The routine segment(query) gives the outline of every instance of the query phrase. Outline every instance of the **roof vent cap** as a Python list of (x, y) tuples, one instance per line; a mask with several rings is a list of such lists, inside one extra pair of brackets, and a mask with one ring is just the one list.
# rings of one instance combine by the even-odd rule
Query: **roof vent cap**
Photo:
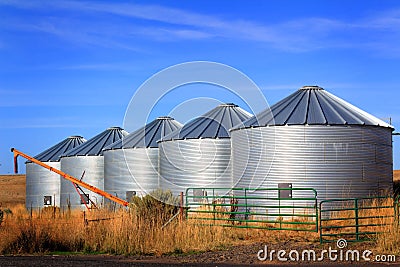
[(222, 103), (224, 104), (220, 104), (219, 107), (237, 107), (239, 106), (233, 103)]
[(161, 116), (156, 118), (158, 120), (173, 120), (175, 119), (169, 116)]
[(314, 86), (304, 86), (299, 89), (301, 90), (324, 90), (323, 88), (316, 85), (312, 85)]
[(120, 127), (116, 126), (111, 126), (113, 127), (110, 127), (106, 130), (124, 130)]

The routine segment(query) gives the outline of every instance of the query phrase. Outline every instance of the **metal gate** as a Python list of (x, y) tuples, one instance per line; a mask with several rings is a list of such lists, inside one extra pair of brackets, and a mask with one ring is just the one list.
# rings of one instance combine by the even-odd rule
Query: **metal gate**
[(319, 205), (320, 217), (320, 243), (335, 242), (341, 238), (345, 239), (349, 242), (357, 242), (375, 239), (377, 234), (387, 231), (389, 227), (393, 225), (393, 223), (398, 222), (398, 210), (399, 204), (398, 200), (390, 196), (378, 196), (374, 197), (355, 198), (337, 199), (333, 199), (321, 201)]
[(188, 188), (186, 191), (186, 218), (199, 224), (204, 225), (208, 225), (229, 227), (280, 230), (311, 231), (318, 232), (318, 216), (317, 193), (315, 189), (309, 188)]

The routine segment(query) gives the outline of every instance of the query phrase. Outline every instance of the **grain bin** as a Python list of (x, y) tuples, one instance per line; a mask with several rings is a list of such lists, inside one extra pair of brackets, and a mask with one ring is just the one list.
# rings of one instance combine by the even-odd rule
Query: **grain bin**
[[(29, 161), (26, 161), (26, 209), (37, 208), (42, 208), (48, 206), (60, 206), (60, 177), (59, 175), (44, 168)], [(47, 164), (48, 165), (55, 168), (60, 169), (60, 156), (67, 151), (76, 147), (86, 141), (82, 136), (71, 136), (53, 146), (34, 157), (36, 159)]]
[(174, 131), (180, 129), (183, 125), (170, 117), (159, 117), (143, 127), (131, 133), (124, 138), (112, 144), (104, 149), (104, 162), (105, 170), (104, 183), (104, 189), (109, 193), (130, 201), (132, 196), (143, 196), (159, 188), (158, 179), (158, 145), (157, 141), (164, 136), (169, 134)]
[[(104, 165), (103, 148), (119, 140), (128, 133), (119, 127), (111, 127), (102, 132), (79, 146), (63, 154), (61, 158), (61, 171), (66, 173), (79, 179), (82, 177), (82, 181), (83, 181), (102, 190), (104, 189)], [(79, 208), (84, 207), (84, 203), (71, 182), (65, 179), (62, 179), (60, 188), (61, 196), (61, 207), (67, 207), (69, 203), (72, 208)], [(102, 198), (96, 194), (84, 189), (83, 190), (94, 203), (101, 204), (102, 202)], [(84, 201), (86, 196), (82, 196)]]
[[(319, 200), (330, 198), (357, 197), (364, 197), (383, 190), (392, 190), (392, 126), (335, 96), (318, 86), (306, 86), (264, 111), (245, 122), (231, 131), (232, 140), (233, 178), (237, 187), (254, 187), (277, 188), (285, 184), (289, 184), (293, 187), (302, 187), (313, 188), (317, 190)], [(292, 197), (296, 197), (295, 191)]]
[(183, 128), (165, 137), (159, 142), (160, 164), (160, 185), (162, 189), (170, 189), (175, 196), (184, 191), (189, 187), (231, 187), (232, 182), (231, 175), (231, 143), (229, 129), (249, 118), (250, 114), (236, 105), (231, 103), (226, 104), (222, 104), (201, 116), (192, 120), (183, 126)]

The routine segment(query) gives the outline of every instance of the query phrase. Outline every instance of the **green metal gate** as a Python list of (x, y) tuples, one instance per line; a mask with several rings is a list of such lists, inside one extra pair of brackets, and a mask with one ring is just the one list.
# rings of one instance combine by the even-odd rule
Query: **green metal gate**
[(312, 188), (187, 188), (185, 202), (187, 219), (201, 225), (274, 230), (287, 230), (320, 232), (320, 243), (335, 242), (339, 239), (343, 238), (350, 242), (357, 242), (375, 239), (377, 234), (387, 231), (393, 224), (399, 222), (399, 198), (394, 199), (390, 196), (381, 196), (357, 198), (332, 199), (324, 200), (317, 204), (317, 191)]
[(375, 239), (377, 234), (384, 232), (394, 223), (398, 221), (398, 210), (399, 204), (398, 199), (388, 196), (378, 196), (374, 197), (354, 198), (322, 200), (319, 205), (320, 217), (320, 243), (335, 242), (341, 238), (345, 239), (349, 242), (357, 242)]
[(204, 225), (208, 225), (229, 227), (280, 230), (311, 231), (318, 232), (318, 216), (317, 193), (315, 189), (309, 188), (188, 188), (186, 191), (186, 218), (199, 224)]

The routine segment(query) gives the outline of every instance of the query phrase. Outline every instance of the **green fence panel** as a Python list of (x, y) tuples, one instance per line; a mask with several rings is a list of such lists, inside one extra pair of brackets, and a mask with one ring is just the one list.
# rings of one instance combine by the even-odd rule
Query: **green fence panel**
[(186, 207), (186, 218), (198, 224), (204, 225), (256, 229), (281, 230), (307, 231), (318, 232), (318, 216), (317, 193), (315, 189), (311, 188), (188, 188), (186, 191), (185, 203)]
[(399, 198), (394, 198), (391, 196), (374, 196), (372, 197), (354, 198), (332, 199), (324, 200), (319, 203), (319, 224), (320, 243), (336, 242), (339, 238), (344, 238), (349, 242), (358, 242), (376, 239), (377, 234), (387, 231), (387, 227), (391, 227), (393, 223), (397, 223), (399, 218)]

